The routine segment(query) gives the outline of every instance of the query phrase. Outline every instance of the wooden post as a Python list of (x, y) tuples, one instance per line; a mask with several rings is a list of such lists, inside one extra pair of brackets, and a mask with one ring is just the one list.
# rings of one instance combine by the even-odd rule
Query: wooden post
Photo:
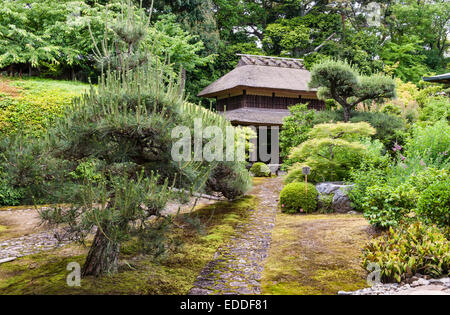
[(307, 183), (308, 185), (308, 181), (307, 178), (308, 180), (308, 175), (305, 175), (305, 185), (306, 197), (308, 194), (308, 188)]
[(308, 194), (308, 186), (307, 188), (308, 182), (308, 176), (311, 172), (311, 168), (309, 167), (303, 167), (302, 170), (302, 172), (305, 177), (305, 185), (306, 197)]

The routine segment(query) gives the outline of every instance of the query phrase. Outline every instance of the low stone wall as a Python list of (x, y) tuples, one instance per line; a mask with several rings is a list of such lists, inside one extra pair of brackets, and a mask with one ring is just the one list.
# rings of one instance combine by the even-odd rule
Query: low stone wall
[(323, 182), (325, 183), (320, 183), (316, 185), (316, 187), (319, 193), (319, 203), (322, 196), (328, 196), (332, 195), (333, 197), (331, 206), (334, 211), (338, 213), (346, 213), (352, 211), (351, 202), (348, 196), (348, 192), (355, 186), (353, 185), (346, 185), (341, 182)]

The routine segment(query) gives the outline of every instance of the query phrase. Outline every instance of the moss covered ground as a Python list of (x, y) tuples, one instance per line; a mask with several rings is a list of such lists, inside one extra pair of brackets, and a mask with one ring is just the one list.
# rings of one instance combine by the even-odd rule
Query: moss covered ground
[(278, 213), (272, 236), (272, 244), (262, 277), (262, 293), (278, 295), (330, 295), (335, 294), (339, 291), (351, 291), (367, 287), (366, 280), (367, 275), (361, 266), (361, 248), (370, 237), (371, 228), (362, 216), (354, 215), (291, 215)]
[(116, 274), (102, 277), (97, 279), (89, 277), (81, 280), (81, 287), (68, 287), (65, 279), (70, 272), (65, 269), (70, 262), (83, 263), (87, 254), (88, 249), (75, 245), (71, 245), (51, 251), (20, 258), (12, 262), (2, 264), (0, 270), (0, 294), (131, 294), (135, 295), (154, 294), (187, 294), (198, 274), (202, 269), (213, 257), (218, 248), (227, 242), (234, 234), (234, 229), (238, 223), (245, 221), (248, 216), (248, 210), (255, 207), (257, 200), (253, 197), (245, 197), (233, 202), (220, 202), (197, 209), (189, 215), (201, 223), (202, 228), (199, 232), (197, 227), (186, 224), (186, 220), (180, 220), (173, 230), (171, 235), (182, 239), (184, 245), (171, 252), (165, 257), (157, 260), (152, 257), (136, 253), (134, 243), (131, 242), (122, 247), (120, 271)]

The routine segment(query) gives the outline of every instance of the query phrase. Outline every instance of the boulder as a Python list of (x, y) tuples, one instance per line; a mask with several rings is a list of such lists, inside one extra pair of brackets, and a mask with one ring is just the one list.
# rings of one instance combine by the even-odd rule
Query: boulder
[(316, 185), (317, 191), (318, 189), (319, 194), (324, 195), (333, 195), (332, 208), (335, 212), (342, 213), (346, 213), (353, 210), (351, 206), (351, 202), (348, 196), (348, 192), (352, 189), (354, 185), (346, 185), (341, 182), (326, 182), (324, 183), (320, 183)]
[(281, 165), (282, 164), (268, 164), (268, 166), (272, 174), (277, 174), (280, 169)]

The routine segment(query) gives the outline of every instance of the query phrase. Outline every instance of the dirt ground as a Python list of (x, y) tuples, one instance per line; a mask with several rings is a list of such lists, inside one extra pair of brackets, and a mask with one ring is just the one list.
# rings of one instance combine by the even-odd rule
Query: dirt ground
[(20, 95), (20, 91), (19, 89), (15, 87), (10, 85), (8, 80), (0, 76), (0, 94), (4, 94), (11, 97), (17, 97)]
[[(6, 207), (4, 208), (0, 208), (0, 241), (2, 241), (41, 232), (49, 228), (41, 224), (38, 210), (32, 207)], [(199, 199), (196, 204), (195, 203), (195, 199), (191, 199), (189, 203), (181, 206), (180, 212), (183, 213), (190, 212), (195, 204), (196, 208), (203, 207), (216, 202), (208, 199)], [(168, 204), (164, 213), (167, 214), (176, 214), (180, 205), (174, 202)]]
[(18, 237), (32, 234), (40, 232), (46, 229), (46, 227), (40, 225), (40, 219), (39, 214), (37, 210), (33, 208), (26, 209), (6, 210), (0, 210), (0, 241)]

